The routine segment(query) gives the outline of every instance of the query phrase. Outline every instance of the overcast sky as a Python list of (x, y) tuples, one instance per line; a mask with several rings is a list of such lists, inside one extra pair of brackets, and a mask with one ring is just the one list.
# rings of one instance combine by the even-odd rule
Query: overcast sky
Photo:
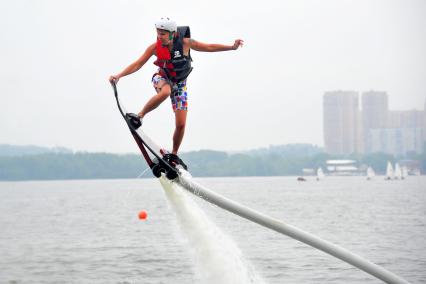
[[(24, 145), (63, 146), (78, 151), (137, 152), (137, 148), (116, 108), (108, 77), (119, 72), (143, 53), (147, 46), (156, 40), (154, 22), (158, 17), (166, 15), (174, 18), (179, 25), (190, 25), (193, 39), (204, 42), (231, 44), (238, 38), (244, 39), (245, 45), (241, 50), (219, 53), (192, 52), (194, 70), (188, 80), (189, 106), (187, 128), (181, 151), (205, 149), (228, 150), (243, 150), (287, 143), (310, 143), (323, 146), (322, 97), (325, 91), (342, 90), (366, 91), (371, 90), (386, 91), (389, 95), (390, 108), (395, 110), (424, 109), (426, 95), (426, 0), (371, 0), (211, 1), (153, 1), (131, 0), (121, 1), (0, 0), (0, 72), (1, 80), (0, 143)], [(130, 111), (137, 112), (154, 93), (150, 80), (155, 69), (152, 58), (140, 71), (120, 80), (118, 87), (123, 102)], [(145, 118), (143, 127), (152, 138), (165, 147), (171, 148), (171, 138), (174, 127), (174, 118), (169, 101), (165, 101), (159, 108)]]

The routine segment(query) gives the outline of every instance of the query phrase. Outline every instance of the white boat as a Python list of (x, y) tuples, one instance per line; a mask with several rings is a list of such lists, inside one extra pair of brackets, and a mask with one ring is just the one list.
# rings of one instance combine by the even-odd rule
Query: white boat
[(367, 180), (369, 180), (374, 179), (372, 178), (376, 175), (375, 174), (374, 170), (370, 167), (368, 167), (367, 170), (366, 175), (367, 173)]
[(394, 179), (394, 173), (393, 169), (392, 164), (388, 161), (387, 165), (386, 174), (385, 180), (390, 180)]
[(325, 176), (321, 167), (320, 166), (317, 170), (317, 179), (316, 177), (317, 181), (318, 181), (324, 178)]
[(402, 179), (402, 173), (401, 168), (397, 162), (395, 165), (394, 175), (394, 179), (398, 180), (401, 179)]

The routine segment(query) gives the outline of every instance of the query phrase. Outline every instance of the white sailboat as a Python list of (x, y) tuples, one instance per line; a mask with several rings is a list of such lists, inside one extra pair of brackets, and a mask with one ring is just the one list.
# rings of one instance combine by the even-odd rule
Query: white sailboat
[(317, 170), (317, 179), (316, 177), (317, 181), (318, 181), (324, 178), (325, 176), (321, 167), (320, 166)]
[(385, 180), (390, 180), (394, 179), (394, 173), (393, 169), (392, 164), (388, 161), (387, 165), (386, 174)]
[(400, 180), (398, 179), (402, 179), (402, 173), (401, 168), (398, 163), (395, 164), (394, 179)]
[(372, 178), (376, 175), (375, 174), (374, 170), (370, 167), (368, 167), (367, 170), (367, 180), (369, 180), (374, 179)]

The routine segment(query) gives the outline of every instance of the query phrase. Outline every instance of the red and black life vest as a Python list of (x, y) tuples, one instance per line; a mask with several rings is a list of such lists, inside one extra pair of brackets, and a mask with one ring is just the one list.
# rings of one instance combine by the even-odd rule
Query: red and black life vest
[(160, 40), (157, 40), (156, 47), (156, 52), (157, 60), (153, 63), (159, 67), (160, 67), (160, 74), (170, 80), (174, 83), (178, 83), (185, 80), (188, 76), (192, 70), (191, 63), (192, 59), (190, 55), (185, 56), (183, 50), (183, 38), (190, 38), (190, 28), (187, 26), (177, 27), (177, 32), (173, 40), (173, 48), (171, 52), (167, 46), (163, 46)]

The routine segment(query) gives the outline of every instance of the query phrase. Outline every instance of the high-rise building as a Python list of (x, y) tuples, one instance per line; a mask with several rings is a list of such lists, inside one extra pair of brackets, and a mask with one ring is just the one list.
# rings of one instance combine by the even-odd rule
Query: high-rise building
[(425, 99), (425, 104), (423, 110), (423, 152), (426, 152), (426, 101)]
[(346, 154), (359, 153), (360, 149), (359, 140), (359, 102), (358, 93), (353, 91), (335, 91), (331, 92), (325, 92), (323, 99), (323, 105), (324, 143), (326, 152), (332, 154)]
[(388, 129), (398, 134), (395, 140), (402, 143), (396, 144), (396, 148), (391, 151), (384, 151), (385, 153), (389, 153), (395, 155), (405, 155), (410, 152), (419, 154), (423, 152), (424, 134), (424, 111), (412, 110), (408, 111), (390, 111), (389, 114)]
[(363, 146), (362, 153), (372, 153), (372, 144), (370, 132), (373, 129), (387, 128), (388, 126), (389, 113), (388, 100), (388, 96), (386, 92), (370, 91), (362, 93), (362, 126)]
[(358, 93), (351, 91), (335, 91), (325, 93), (323, 99), (324, 137), (324, 143), (326, 152), (332, 154), (341, 154), (345, 155), (355, 153), (361, 153), (366, 154), (380, 152), (386, 153), (398, 156), (405, 156), (410, 153), (415, 153), (419, 154), (425, 151), (426, 147), (426, 100), (424, 111), (413, 110), (407, 111), (390, 111), (388, 105), (388, 96), (386, 92), (370, 91), (362, 93), (362, 110), (360, 111), (358, 107)]
[(422, 128), (378, 128), (369, 130), (370, 142), (370, 153), (379, 152), (390, 154), (396, 156), (404, 156), (410, 153), (414, 153), (418, 154), (422, 153)]
[(423, 129), (424, 123), (424, 111), (412, 110), (408, 111), (390, 111), (389, 114), (389, 120), (388, 127), (391, 128), (419, 128)]

